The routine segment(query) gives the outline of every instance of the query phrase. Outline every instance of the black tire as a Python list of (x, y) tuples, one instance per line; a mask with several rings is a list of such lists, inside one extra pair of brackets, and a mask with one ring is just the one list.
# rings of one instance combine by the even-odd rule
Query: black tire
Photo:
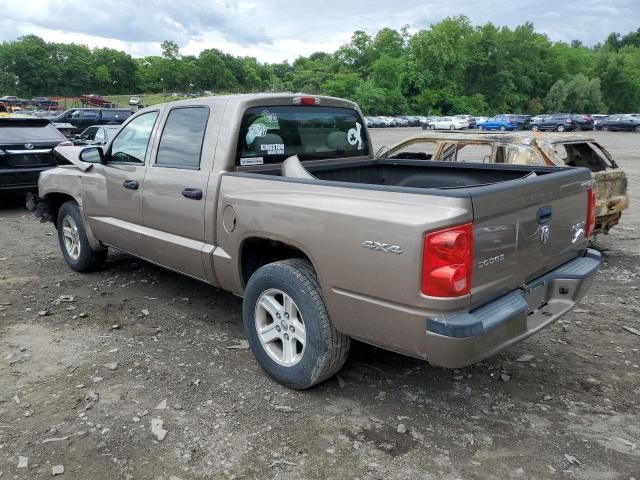
[[(326, 308), (321, 288), (314, 270), (308, 261), (300, 259), (288, 259), (263, 266), (252, 275), (247, 285), (243, 302), (243, 319), (246, 338), (256, 359), (263, 369), (276, 381), (290, 388), (297, 389), (307, 389), (331, 377), (341, 369), (347, 358), (350, 347), (350, 338), (340, 333), (333, 327)], [(303, 319), (306, 332), (306, 343), (299, 362), (291, 366), (282, 366), (271, 358), (259, 340), (256, 325), (256, 306), (262, 294), (272, 289), (277, 289), (287, 294), (295, 303)]]
[(640, 125), (637, 125), (634, 129), (634, 130), (636, 133), (640, 133)]
[(565, 127), (562, 125), (558, 125), (556, 129), (559, 132), (563, 132), (565, 131)]
[(534, 124), (531, 126), (531, 130), (533, 131), (537, 131), (539, 130), (539, 126)]
[(603, 131), (609, 131), (609, 127), (605, 125), (606, 126), (604, 126), (600, 129)]
[[(59, 208), (57, 219), (57, 230), (60, 247), (64, 258), (68, 265), (75, 271), (85, 273), (95, 271), (102, 268), (107, 258), (107, 249), (96, 250), (92, 248), (87, 238), (83, 219), (76, 201), (67, 201)], [(71, 217), (77, 228), (77, 235), (80, 247), (78, 257), (74, 259), (70, 254), (65, 245), (63, 230), (63, 226), (66, 217)]]
[(484, 128), (482, 125), (480, 125), (476, 128), (481, 131), (485, 129)]
[(499, 127), (500, 132), (501, 131), (505, 131), (506, 129), (507, 128), (503, 125)]

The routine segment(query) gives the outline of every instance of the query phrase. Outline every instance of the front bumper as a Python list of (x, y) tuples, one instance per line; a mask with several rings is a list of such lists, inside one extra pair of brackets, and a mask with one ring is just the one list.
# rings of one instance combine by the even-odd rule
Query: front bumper
[(458, 368), (472, 364), (494, 355), (556, 321), (579, 301), (590, 287), (601, 262), (601, 254), (589, 248), (584, 256), (577, 258), (553, 270), (518, 289), (468, 313), (457, 314), (427, 319), (425, 352), (428, 361), (435, 365), (450, 368)]

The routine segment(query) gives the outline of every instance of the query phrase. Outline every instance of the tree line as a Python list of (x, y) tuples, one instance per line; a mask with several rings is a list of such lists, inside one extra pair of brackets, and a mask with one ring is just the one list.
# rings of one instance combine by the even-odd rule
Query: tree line
[(197, 56), (180, 54), (178, 45), (172, 41), (162, 42), (162, 55), (135, 58), (124, 52), (108, 48), (91, 49), (83, 45), (46, 42), (33, 34), (0, 44), (0, 93), (22, 97), (63, 95), (72, 96), (88, 93), (110, 94), (143, 92), (210, 91), (217, 93), (272, 91), (290, 91), (332, 95), (351, 99), (359, 103), (365, 113), (373, 115), (471, 113), (475, 114), (563, 112), (640, 112), (640, 29), (626, 35), (611, 33), (603, 42), (593, 46), (585, 46), (579, 41), (555, 43), (529, 23), (512, 28), (487, 24), (475, 27), (466, 16), (446, 19), (412, 35), (406, 27), (399, 30), (384, 27), (373, 36), (359, 30), (353, 33), (351, 41), (332, 53), (320, 52), (298, 58), (292, 63), (262, 63), (251, 57), (237, 57), (213, 48), (204, 50)]

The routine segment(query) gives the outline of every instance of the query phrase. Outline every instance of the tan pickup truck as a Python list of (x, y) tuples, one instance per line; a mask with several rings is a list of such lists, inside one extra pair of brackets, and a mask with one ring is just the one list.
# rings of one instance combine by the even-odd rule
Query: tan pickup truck
[(474, 164), (374, 158), (370, 139), (357, 104), (334, 98), (283, 94), (234, 96), (187, 100), (147, 108), (132, 116), (105, 147), (57, 148), (71, 164), (41, 173), (38, 196), (29, 202), (40, 218), (53, 220), (64, 258), (72, 269), (85, 273), (103, 266), (109, 247), (123, 251), (242, 296), (245, 334), (258, 363), (276, 380), (292, 388), (307, 388), (335, 374), (344, 364), (352, 338), (447, 367), (461, 367), (489, 357), (557, 320), (585, 294), (600, 264), (600, 253), (587, 248), (587, 239), (594, 227), (594, 197), (589, 169), (518, 165)]

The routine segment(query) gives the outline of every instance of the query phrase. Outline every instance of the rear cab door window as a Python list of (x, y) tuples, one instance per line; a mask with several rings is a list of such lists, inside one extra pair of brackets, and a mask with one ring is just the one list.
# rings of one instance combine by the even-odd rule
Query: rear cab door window
[(200, 165), (200, 159), (205, 131), (209, 115), (209, 109), (204, 107), (173, 108), (169, 113), (161, 137), (156, 158), (156, 166), (175, 168), (198, 169)]
[[(204, 140), (209, 120), (210, 110), (208, 106), (182, 106), (171, 108), (168, 112), (154, 153), (155, 159), (147, 169), (144, 182), (143, 199), (143, 214), (145, 229), (142, 233), (142, 239), (148, 247), (147, 257), (170, 268), (203, 280), (209, 280), (202, 261), (202, 251), (205, 246), (205, 224), (209, 221), (205, 217), (205, 210), (209, 178), (208, 163), (203, 158)], [(215, 199), (215, 192), (211, 197)]]

